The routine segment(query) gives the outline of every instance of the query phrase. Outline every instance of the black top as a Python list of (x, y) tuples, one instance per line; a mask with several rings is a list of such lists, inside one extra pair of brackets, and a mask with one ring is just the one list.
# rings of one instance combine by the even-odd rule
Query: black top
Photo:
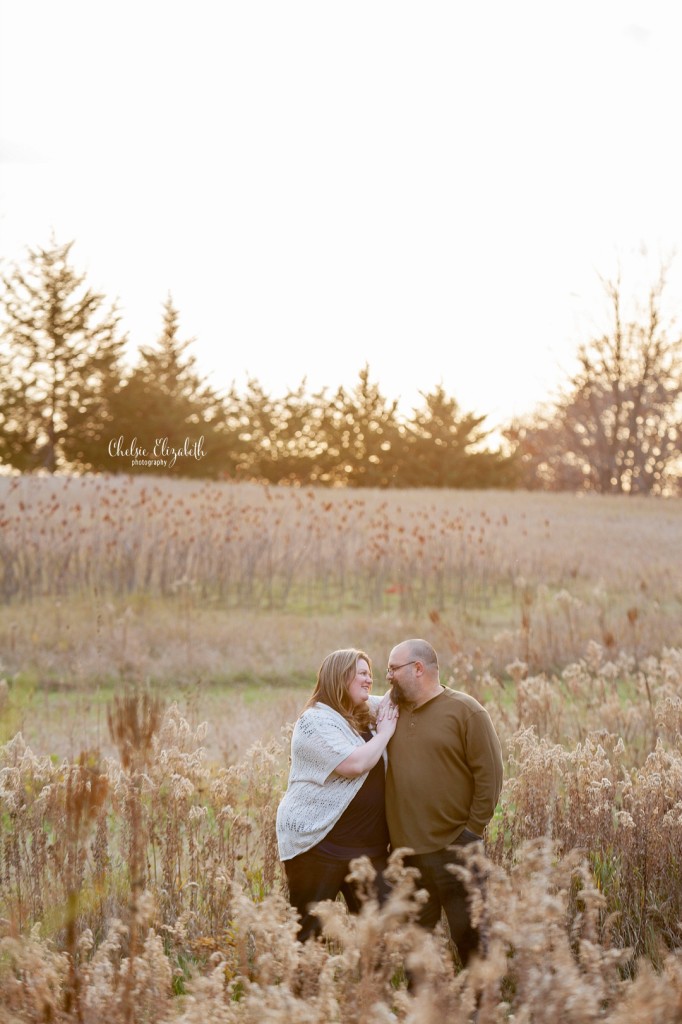
[[(364, 855), (371, 857), (376, 857), (386, 854), (389, 842), (389, 836), (385, 813), (385, 772), (383, 756), (369, 772), (360, 789), (331, 830), (315, 847), (319, 851), (335, 858), (347, 860)], [(362, 734), (365, 743), (372, 738), (372, 733), (368, 731)]]

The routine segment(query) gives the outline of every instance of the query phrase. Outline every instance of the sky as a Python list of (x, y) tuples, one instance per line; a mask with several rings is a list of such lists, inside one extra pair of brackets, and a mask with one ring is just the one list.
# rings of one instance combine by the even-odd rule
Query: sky
[(192, 0), (0, 0), (0, 258), (5, 272), (31, 248), (73, 240), (72, 260), (93, 286), (119, 305), (131, 355), (160, 334), (163, 301), (170, 292), (202, 370), (219, 391), (254, 377), (276, 396), (306, 380), (310, 390), (353, 385), (365, 363), (385, 394), (408, 413), (438, 383), (492, 428), (532, 411), (568, 379), (578, 344), (603, 331), (609, 320), (600, 278), (622, 274), (624, 295), (643, 293), (663, 260), (672, 259), (667, 295), (671, 313), (682, 314), (682, 220), (679, 103), (682, 96), (682, 8), (671, 0), (612, 0), (448, 2), (385, 0)]

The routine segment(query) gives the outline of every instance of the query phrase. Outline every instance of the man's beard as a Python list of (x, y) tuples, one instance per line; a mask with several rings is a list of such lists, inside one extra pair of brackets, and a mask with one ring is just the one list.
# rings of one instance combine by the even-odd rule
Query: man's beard
[(404, 706), (410, 703), (400, 685), (397, 681), (393, 681), (391, 688), (391, 699), (394, 704), (399, 707)]

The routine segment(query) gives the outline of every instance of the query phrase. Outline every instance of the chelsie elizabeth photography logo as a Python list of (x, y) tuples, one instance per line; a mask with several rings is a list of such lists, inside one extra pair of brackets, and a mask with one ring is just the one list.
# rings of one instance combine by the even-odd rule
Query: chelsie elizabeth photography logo
[(117, 438), (109, 441), (108, 452), (110, 457), (130, 459), (130, 466), (156, 466), (163, 468), (172, 469), (178, 460), (192, 458), (199, 461), (205, 457), (206, 453), (204, 449), (204, 435), (194, 441), (186, 437), (182, 445), (178, 447), (171, 445), (167, 437), (155, 439), (150, 447), (141, 446), (136, 436), (128, 443), (122, 434)]

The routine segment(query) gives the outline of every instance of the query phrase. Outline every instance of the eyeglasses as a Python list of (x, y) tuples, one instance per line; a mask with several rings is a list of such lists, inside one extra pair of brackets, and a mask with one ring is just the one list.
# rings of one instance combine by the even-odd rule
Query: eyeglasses
[(418, 661), (414, 660), (397, 666), (388, 666), (386, 673), (386, 677), (391, 677), (399, 670), (410, 665), (416, 664)]

